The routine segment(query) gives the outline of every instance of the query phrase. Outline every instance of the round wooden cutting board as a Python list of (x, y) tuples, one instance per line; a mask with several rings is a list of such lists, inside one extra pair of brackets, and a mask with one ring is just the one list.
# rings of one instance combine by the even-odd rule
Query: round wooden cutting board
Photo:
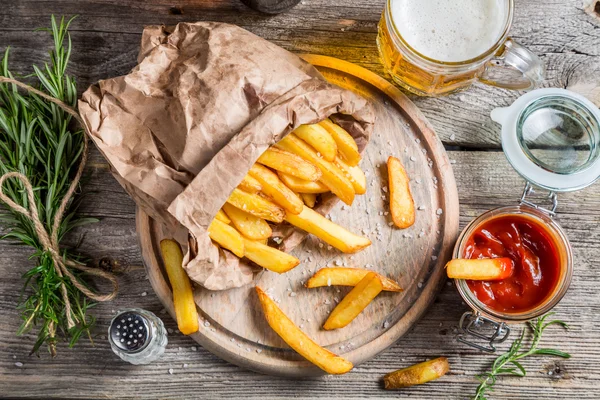
[[(291, 253), (302, 261), (299, 266), (282, 276), (266, 270), (256, 276), (254, 284), (232, 290), (213, 292), (196, 287), (196, 300), (201, 320), (200, 331), (190, 336), (208, 350), (230, 362), (266, 374), (299, 377), (318, 375), (324, 373), (290, 349), (270, 328), (264, 318), (254, 290), (255, 284), (268, 291), (287, 315), (316, 342), (357, 365), (372, 358), (390, 346), (409, 330), (428, 308), (444, 282), (444, 264), (450, 257), (458, 231), (459, 220), (457, 191), (451, 166), (443, 146), (422, 114), (412, 102), (394, 86), (374, 73), (353, 64), (325, 56), (305, 55), (304, 59), (316, 66), (328, 81), (362, 95), (373, 104), (377, 117), (373, 136), (365, 151), (361, 164), (369, 182), (367, 194), (357, 197), (352, 207), (344, 207), (340, 201), (330, 213), (332, 220), (352, 231), (369, 237), (374, 244), (358, 254), (346, 255), (325, 245), (321, 247), (319, 239), (310, 236)], [(405, 290), (400, 293), (383, 292), (346, 328), (326, 332), (321, 327), (331, 310), (351, 289), (344, 287), (303, 288), (303, 283), (320, 267), (341, 265), (374, 270), (397, 281)], [(403, 230), (389, 226), (386, 159), (392, 154), (402, 161), (411, 180), (411, 189), (418, 211), (415, 225)], [(137, 208), (137, 227), (144, 261), (152, 286), (167, 310), (174, 317), (172, 295), (160, 256), (159, 243), (162, 238), (162, 227)]]

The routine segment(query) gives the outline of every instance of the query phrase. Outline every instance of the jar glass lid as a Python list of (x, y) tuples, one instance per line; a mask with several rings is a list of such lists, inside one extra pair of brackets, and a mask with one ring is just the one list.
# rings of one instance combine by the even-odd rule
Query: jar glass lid
[(600, 177), (600, 112), (594, 104), (582, 96), (564, 89), (537, 89), (524, 95), (515, 101), (510, 107), (493, 109), (491, 118), (502, 125), (502, 144), (505, 155), (516, 171), (532, 184), (556, 192), (577, 190), (586, 187)]

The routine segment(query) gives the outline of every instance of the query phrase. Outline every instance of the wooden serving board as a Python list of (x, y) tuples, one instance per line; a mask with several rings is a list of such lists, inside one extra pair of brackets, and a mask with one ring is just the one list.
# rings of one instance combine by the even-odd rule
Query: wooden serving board
[[(390, 346), (409, 330), (428, 308), (444, 282), (444, 264), (450, 257), (457, 236), (459, 220), (457, 191), (450, 163), (442, 144), (425, 118), (413, 103), (394, 86), (374, 73), (353, 64), (330, 57), (305, 54), (304, 59), (316, 66), (328, 81), (361, 94), (374, 105), (377, 117), (373, 136), (364, 153), (361, 165), (369, 181), (367, 194), (357, 197), (352, 207), (344, 207), (340, 201), (330, 213), (331, 219), (352, 231), (370, 237), (373, 245), (358, 254), (346, 255), (321, 243), (317, 238), (310, 236), (291, 253), (302, 261), (299, 266), (282, 276), (266, 270), (256, 276), (254, 283), (270, 293), (285, 313), (316, 342), (357, 365), (372, 358)], [(234, 364), (266, 374), (299, 377), (318, 375), (324, 373), (291, 350), (270, 328), (263, 315), (252, 284), (241, 288), (214, 292), (196, 287), (196, 300), (201, 320), (200, 330), (191, 337), (208, 350)], [(382, 292), (347, 328), (326, 332), (321, 327), (330, 312), (350, 289), (345, 287), (304, 288), (303, 284), (318, 268), (337, 265), (372, 269), (397, 281), (406, 291), (399, 293)], [(411, 178), (411, 189), (418, 210), (415, 224), (404, 231), (390, 226), (388, 195), (386, 162), (389, 155), (399, 157)], [(163, 238), (162, 227), (137, 208), (137, 228), (144, 261), (152, 286), (167, 310), (174, 317), (172, 295), (160, 256), (159, 243)]]

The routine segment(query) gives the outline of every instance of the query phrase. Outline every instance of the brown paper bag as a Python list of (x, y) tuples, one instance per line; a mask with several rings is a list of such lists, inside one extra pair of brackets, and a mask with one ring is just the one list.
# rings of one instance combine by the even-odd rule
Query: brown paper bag
[[(248, 264), (214, 245), (207, 235), (207, 228), (217, 212), (262, 152), (301, 124), (315, 123), (329, 116), (351, 133), (362, 151), (368, 141), (374, 119), (372, 109), (364, 98), (326, 82), (315, 68), (289, 52), (238, 27), (221, 23), (181, 23), (172, 29), (156, 26), (144, 29), (138, 65), (127, 75), (101, 81), (87, 90), (79, 103), (79, 110), (93, 141), (111, 165), (115, 176), (140, 207), (152, 217), (174, 229), (179, 223), (189, 230), (191, 241), (183, 264), (192, 280), (212, 291), (247, 285), (253, 278), (252, 268)], [(289, 227), (281, 247), (288, 251), (303, 239), (304, 234)], [(336, 200), (331, 194), (316, 210), (325, 214)]]

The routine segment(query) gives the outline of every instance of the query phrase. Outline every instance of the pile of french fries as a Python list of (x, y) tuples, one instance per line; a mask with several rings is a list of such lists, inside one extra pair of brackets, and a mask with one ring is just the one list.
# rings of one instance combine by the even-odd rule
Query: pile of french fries
[(355, 234), (332, 222), (312, 209), (317, 204), (318, 196), (324, 193), (332, 192), (348, 205), (352, 204), (356, 195), (366, 193), (366, 177), (358, 165), (361, 158), (356, 143), (350, 134), (327, 118), (318, 124), (300, 126), (282, 140), (262, 154), (239, 185), (232, 193), (209, 227), (208, 233), (213, 242), (241, 258), (245, 257), (261, 267), (280, 273), (285, 273), (298, 265), (300, 260), (268, 245), (268, 241), (272, 234), (271, 224), (286, 222), (318, 237), (328, 244), (346, 253), (354, 253), (370, 245), (370, 239)]
[[(369, 239), (352, 233), (313, 210), (322, 194), (331, 192), (350, 206), (356, 196), (366, 192), (366, 176), (358, 165), (361, 159), (356, 142), (346, 131), (327, 118), (317, 124), (300, 126), (275, 145), (262, 154), (216, 215), (208, 229), (209, 236), (215, 244), (241, 258), (245, 258), (266, 269), (283, 274), (300, 264), (300, 260), (267, 244), (273, 233), (272, 225), (286, 222), (318, 237), (325, 242), (345, 253), (354, 253), (372, 244)], [(322, 268), (306, 282), (307, 289), (335, 285), (354, 287), (335, 307), (323, 325), (324, 330), (340, 329), (348, 325), (383, 291), (399, 292), (403, 290), (396, 282), (373, 271), (355, 268)], [(295, 324), (258, 285), (256, 290), (266, 319), (271, 328), (295, 351), (328, 373), (343, 375), (354, 367), (351, 362), (318, 345)], [(181, 250), (176, 242), (166, 240), (160, 243), (167, 272), (173, 288), (175, 308), (179, 327), (182, 333), (189, 334), (199, 329), (190, 281), (181, 268)], [(398, 159), (390, 157), (388, 161), (390, 208), (393, 223), (400, 228), (406, 228), (415, 223), (415, 209), (406, 172)], [(401, 372), (390, 378), (391, 387), (406, 383)]]

